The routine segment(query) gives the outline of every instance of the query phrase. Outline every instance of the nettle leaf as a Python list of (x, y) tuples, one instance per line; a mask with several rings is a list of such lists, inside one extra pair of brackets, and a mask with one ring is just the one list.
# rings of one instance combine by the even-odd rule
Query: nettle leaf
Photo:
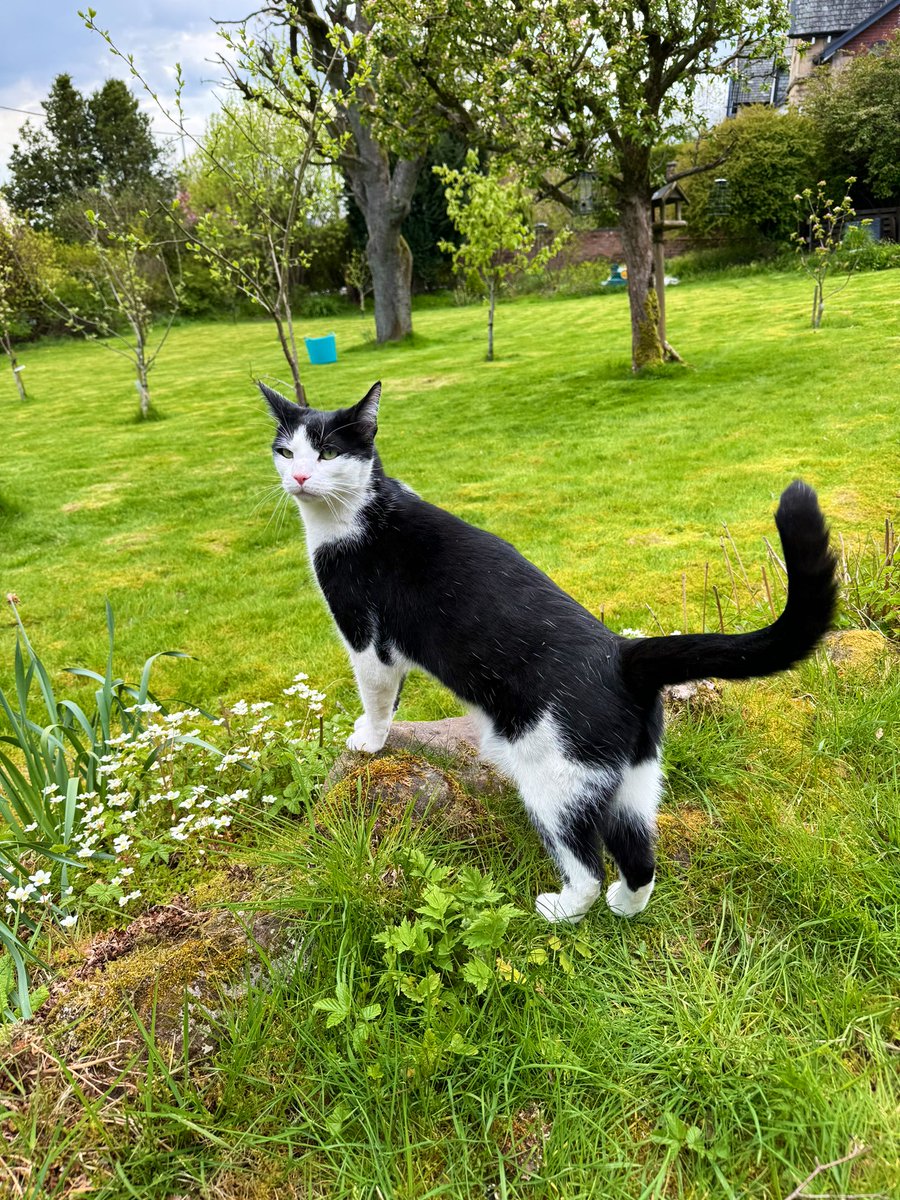
[(426, 880), (431, 883), (442, 883), (451, 873), (449, 866), (441, 866), (420, 850), (408, 850), (403, 857), (403, 868), (411, 875), (422, 880)]
[(513, 916), (518, 915), (518, 909), (509, 904), (481, 914), (475, 918), (463, 933), (462, 938), (465, 945), (471, 949), (485, 948), (496, 949), (501, 943)]
[(411, 952), (421, 955), (427, 954), (430, 949), (430, 943), (425, 931), (419, 924), (414, 925), (404, 916), (400, 924), (375, 936), (375, 940), (394, 950), (399, 954)]
[(476, 868), (463, 868), (459, 873), (459, 891), (462, 898), (472, 903), (490, 904), (495, 903), (503, 897), (503, 892), (495, 888), (492, 877), (483, 875)]
[(443, 969), (448, 969), (451, 967), (454, 953), (459, 939), (455, 931), (451, 931), (443, 935), (436, 944), (434, 948), (433, 955), (435, 963)]
[(490, 968), (482, 959), (473, 958), (464, 964), (461, 972), (464, 979), (473, 986), (479, 995), (484, 994), (492, 982), (493, 974)]
[(457, 907), (457, 903), (452, 893), (431, 882), (423, 891), (423, 904), (416, 908), (416, 912), (437, 922), (443, 923), (449, 911)]
[(450, 1052), (462, 1056), (474, 1056), (480, 1053), (479, 1047), (472, 1043), (466, 1041), (464, 1037), (458, 1033), (454, 1033), (447, 1047)]
[(400, 983), (400, 989), (407, 998), (417, 1003), (426, 1004), (435, 1004), (443, 990), (443, 986), (440, 976), (434, 972), (430, 972), (421, 979), (417, 979), (413, 976), (405, 976)]
[(685, 1146), (689, 1149), (695, 1152), (703, 1152), (705, 1149), (705, 1139), (702, 1131), (697, 1125), (692, 1125), (687, 1131), (684, 1142)]
[(352, 1007), (352, 995), (349, 987), (345, 982), (339, 981), (336, 985), (336, 993), (334, 997), (324, 998), (314, 1002), (314, 1009), (329, 1013), (326, 1023), (327, 1028), (335, 1027), (345, 1021), (349, 1015)]
[(331, 1135), (335, 1137), (339, 1136), (344, 1125), (352, 1114), (352, 1111), (349, 1106), (343, 1103), (338, 1103), (324, 1119), (324, 1123), (326, 1128)]

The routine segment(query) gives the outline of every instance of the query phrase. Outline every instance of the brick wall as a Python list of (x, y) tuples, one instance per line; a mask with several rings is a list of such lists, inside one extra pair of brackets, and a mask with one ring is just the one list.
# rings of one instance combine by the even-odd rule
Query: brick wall
[(900, 4), (890, 12), (861, 32), (858, 36), (847, 43), (842, 52), (847, 55), (853, 55), (870, 50), (876, 43), (887, 40), (900, 29)]
[[(552, 265), (557, 266), (560, 258), (574, 264), (603, 258), (624, 264), (625, 257), (620, 229), (614, 228), (601, 228), (601, 229), (577, 231)], [(697, 243), (686, 237), (676, 237), (665, 240), (665, 257), (670, 258), (697, 247)]]

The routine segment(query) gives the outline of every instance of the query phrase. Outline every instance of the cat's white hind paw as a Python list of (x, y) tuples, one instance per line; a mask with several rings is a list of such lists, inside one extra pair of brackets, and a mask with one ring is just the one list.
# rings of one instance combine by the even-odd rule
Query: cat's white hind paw
[(347, 737), (346, 744), (350, 750), (372, 753), (382, 749), (387, 739), (387, 730), (380, 734), (369, 725), (365, 718), (361, 717), (356, 720), (354, 731)]
[(565, 922), (574, 924), (580, 922), (585, 915), (589, 905), (583, 905), (581, 911), (571, 911), (573, 906), (571, 902), (566, 902), (561, 893), (545, 893), (537, 896), (535, 904), (537, 912), (549, 922), (554, 923)]
[(646, 907), (655, 885), (655, 879), (632, 892), (622, 880), (617, 880), (608, 887), (606, 894), (607, 903), (611, 911), (616, 915), (622, 917), (630, 917), (638, 914)]

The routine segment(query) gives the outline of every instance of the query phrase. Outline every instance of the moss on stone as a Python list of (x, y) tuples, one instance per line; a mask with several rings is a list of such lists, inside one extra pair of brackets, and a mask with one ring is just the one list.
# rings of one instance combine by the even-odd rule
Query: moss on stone
[(127, 1010), (132, 1009), (146, 1026), (153, 1026), (158, 1044), (170, 1043), (181, 1036), (185, 999), (192, 996), (209, 1007), (218, 1003), (219, 987), (237, 976), (248, 956), (248, 940), (231, 914), (219, 913), (198, 920), (189, 928), (170, 938), (160, 929), (140, 937), (135, 946), (120, 956), (106, 959), (94, 970), (85, 969), (64, 981), (45, 1021), (46, 1028), (59, 1032), (69, 1026), (79, 1045), (122, 1040), (123, 1025), (136, 1042), (139, 1034)]
[(373, 833), (380, 838), (387, 828), (399, 825), (408, 815), (415, 824), (426, 823), (446, 836), (469, 838), (491, 826), (491, 819), (480, 800), (467, 793), (453, 772), (439, 767), (427, 759), (402, 750), (391, 749), (359, 763), (357, 756), (348, 756), (337, 765), (346, 771), (332, 786), (315, 806), (314, 815), (317, 821), (326, 825), (337, 816), (352, 812), (364, 817), (375, 814), (376, 821)]

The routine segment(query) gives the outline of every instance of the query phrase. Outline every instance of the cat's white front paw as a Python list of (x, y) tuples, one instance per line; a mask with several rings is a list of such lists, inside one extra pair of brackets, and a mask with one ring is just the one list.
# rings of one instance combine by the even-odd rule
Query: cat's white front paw
[(567, 903), (562, 894), (558, 893), (546, 893), (538, 895), (535, 904), (537, 912), (549, 922), (554, 923), (562, 922), (577, 923), (582, 920), (587, 910), (586, 906), (582, 911), (571, 912), (571, 902)]
[(654, 889), (655, 879), (632, 892), (624, 881), (620, 879), (612, 883), (607, 890), (606, 895), (607, 904), (614, 914), (621, 917), (631, 917), (641, 912), (646, 906)]
[(346, 743), (347, 747), (352, 750), (373, 753), (383, 748), (387, 738), (387, 730), (380, 734), (370, 726), (364, 716), (356, 720), (354, 730), (348, 737)]

